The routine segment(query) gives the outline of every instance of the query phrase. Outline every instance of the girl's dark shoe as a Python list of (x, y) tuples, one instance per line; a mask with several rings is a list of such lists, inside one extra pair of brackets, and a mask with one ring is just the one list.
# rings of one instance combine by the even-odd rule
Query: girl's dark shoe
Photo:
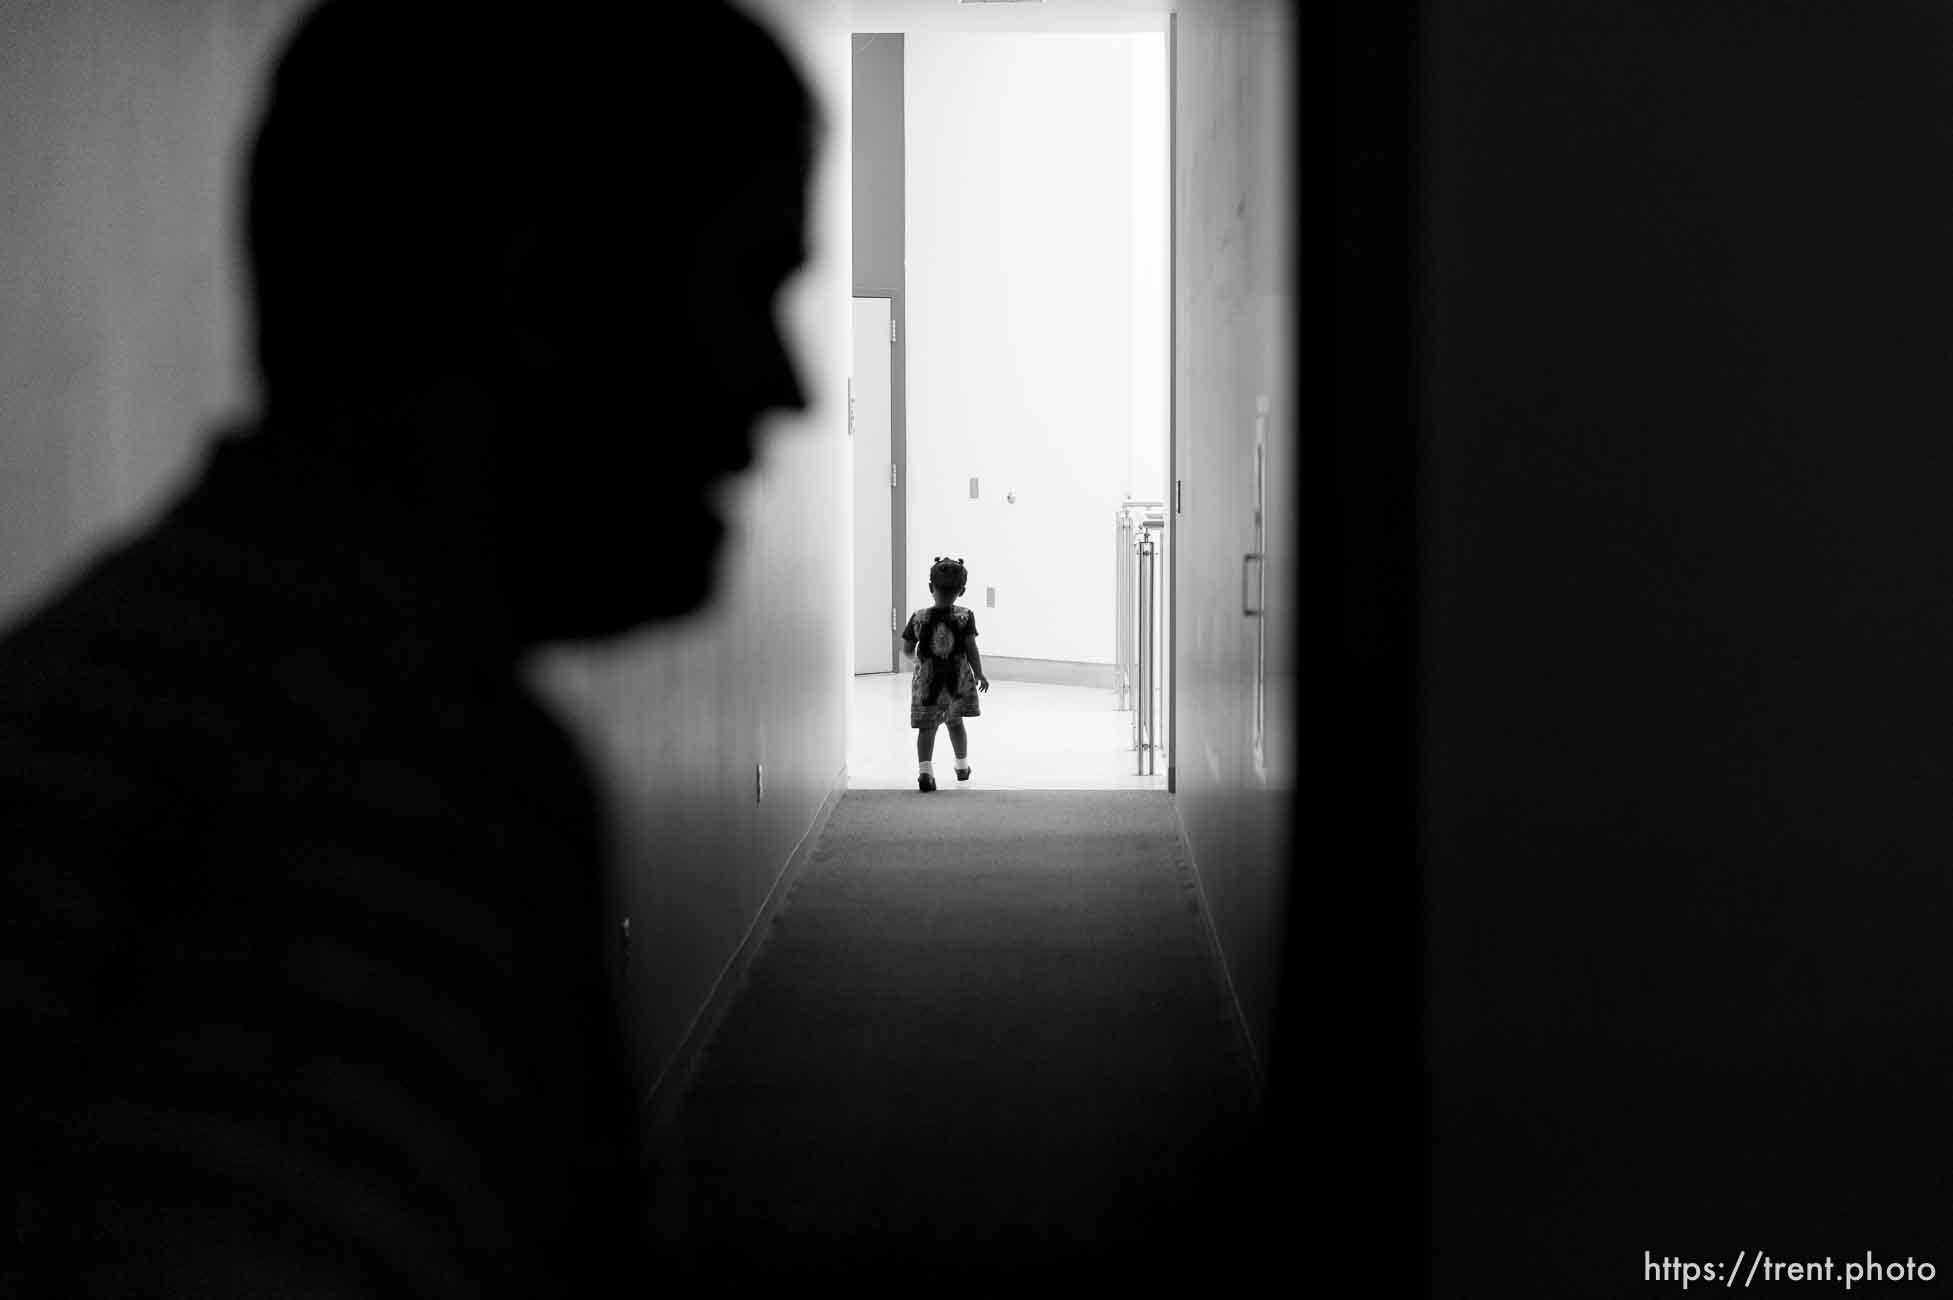
[(924, 792), (932, 792), (936, 790), (937, 786), (934, 776), (930, 774), (924, 773), (918, 775), (918, 788)]
[(955, 769), (956, 773), (956, 777), (958, 781), (969, 781), (972, 768), (966, 767)]

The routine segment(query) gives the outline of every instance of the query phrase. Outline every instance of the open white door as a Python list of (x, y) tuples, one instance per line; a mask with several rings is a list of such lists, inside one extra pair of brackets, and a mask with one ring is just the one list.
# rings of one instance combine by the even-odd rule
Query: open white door
[(853, 376), (850, 423), (853, 440), (854, 637), (856, 674), (896, 671), (896, 615), (892, 597), (894, 470), (892, 443), (891, 299), (858, 297), (853, 299)]

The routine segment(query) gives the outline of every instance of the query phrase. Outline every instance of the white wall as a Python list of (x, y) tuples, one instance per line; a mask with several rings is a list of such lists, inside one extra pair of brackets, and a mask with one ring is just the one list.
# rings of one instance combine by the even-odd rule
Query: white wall
[(11, 622), (101, 545), (150, 512), (194, 466), (215, 423), (244, 414), (254, 399), (235, 198), (240, 145), (257, 112), (266, 59), (302, 6), (297, 0), (186, 0), (179, 4), (0, 5), (0, 175), (7, 177), (0, 229), (0, 622)]
[(1170, 383), (1169, 214), (1170, 210), (1168, 89), (1165, 35), (1136, 43), (1134, 72), (1130, 84), (1132, 208), (1132, 273), (1134, 320), (1131, 332), (1132, 434), (1128, 489), (1135, 499), (1168, 499)]
[[(1184, 0), (1177, 19), (1176, 184), (1177, 474), (1183, 482), (1182, 513), (1169, 517), (1175, 588), (1175, 798), (1239, 1001), (1259, 1051), (1272, 1046), (1293, 840), (1291, 810), (1297, 781), (1294, 698), (1299, 619), (1295, 585), (1300, 439), (1295, 368), (1294, 10), (1278, 0)], [(1256, 549), (1254, 457), (1258, 428), (1266, 447), (1265, 618), (1243, 616), (1243, 555)]]
[[(1127, 496), (1159, 498), (1165, 490), (1166, 387), (1165, 40), (1159, 33), (974, 35), (911, 32), (905, 72), (908, 317), (908, 604), (925, 604), (929, 559), (940, 552), (966, 557), (985, 650), (996, 655), (1107, 663), (1114, 660), (1112, 514)], [(996, 609), (982, 605), (989, 586), (999, 589)], [(969, 498), (969, 478), (980, 479), (980, 499)]]

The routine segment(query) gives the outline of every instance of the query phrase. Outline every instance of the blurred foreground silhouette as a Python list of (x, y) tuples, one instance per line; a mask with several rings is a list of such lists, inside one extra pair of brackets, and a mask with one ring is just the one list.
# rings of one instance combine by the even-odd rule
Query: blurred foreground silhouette
[[(218, 440), (201, 474), (157, 522), (96, 560), (0, 641), (1, 1010), (12, 1067), (4, 1157), (19, 1287), (29, 1295), (525, 1296), (588, 1294), (639, 1264), (647, 1188), (633, 1074), (607, 973), (600, 812), (582, 760), (517, 676), (524, 653), (546, 642), (605, 637), (697, 609), (710, 597), (722, 531), (711, 494), (752, 462), (754, 420), (802, 401), (771, 307), (799, 261), (812, 108), (806, 90), (770, 37), (716, 3), (660, 13), (655, 45), (540, 6), (327, 2), (304, 19), (280, 60), (250, 161), (249, 244), (265, 405), (257, 424)], [(683, 118), (678, 87), (652, 74), (679, 64), (728, 86), (705, 133)], [(677, 334), (653, 338), (647, 319), (681, 321)]]

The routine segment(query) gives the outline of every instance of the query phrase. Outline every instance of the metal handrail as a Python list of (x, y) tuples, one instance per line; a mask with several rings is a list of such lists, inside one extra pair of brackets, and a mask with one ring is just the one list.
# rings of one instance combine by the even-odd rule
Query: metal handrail
[(1159, 648), (1162, 638), (1160, 593), (1165, 523), (1164, 501), (1127, 501), (1115, 515), (1116, 644), (1119, 709), (1133, 712), (1133, 745), (1140, 775), (1152, 774), (1156, 769), (1164, 679), (1159, 667)]
[(1130, 667), (1132, 659), (1131, 646), (1134, 622), (1129, 612), (1132, 590), (1132, 515), (1123, 509), (1115, 513), (1115, 660), (1119, 697), (1118, 708), (1122, 711), (1132, 708)]
[(1142, 524), (1138, 550), (1138, 701), (1135, 713), (1136, 734), (1135, 741), (1139, 775), (1154, 775), (1157, 744), (1157, 661), (1158, 561), (1159, 545), (1153, 534), (1161, 526), (1149, 522)]

